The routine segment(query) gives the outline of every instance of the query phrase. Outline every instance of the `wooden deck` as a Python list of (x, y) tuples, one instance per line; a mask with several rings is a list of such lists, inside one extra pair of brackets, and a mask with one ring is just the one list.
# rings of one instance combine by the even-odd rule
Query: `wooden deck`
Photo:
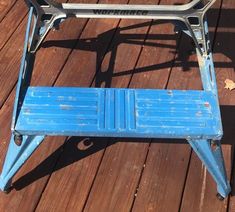
[[(116, 212), (127, 211), (157, 211), (214, 212), (235, 211), (235, 188), (234, 177), (235, 165), (233, 161), (235, 138), (235, 91), (224, 90), (224, 83), (225, 79), (235, 80), (235, 0), (218, 0), (208, 14), (215, 62), (224, 129), (223, 150), (226, 163), (227, 172), (233, 186), (232, 196), (223, 201), (217, 201), (215, 184), (199, 160), (185, 141), (156, 139), (127, 139), (63, 137), (48, 137), (15, 177), (13, 182), (14, 190), (9, 194), (0, 193), (0, 211), (74, 211)], [(32, 85), (53, 86), (77, 86), (116, 87), (176, 89), (201, 89), (201, 85), (197, 62), (190, 39), (183, 34), (174, 35), (173, 25), (160, 21), (148, 22), (141, 20), (120, 20), (94, 19), (90, 20), (82, 19), (70, 19), (62, 24), (60, 31), (51, 31), (45, 42), (37, 53), (32, 81)], [(20, 63), (27, 17), (27, 8), (22, 0), (0, 0), (0, 7), (0, 168), (2, 166), (8, 145), (10, 134), (10, 126), (16, 85)], [(132, 3), (164, 4), (185, 3), (185, 0), (99, 0), (99, 3)], [(69, 0), (69, 2), (83, 2), (96, 3), (97, 0)]]

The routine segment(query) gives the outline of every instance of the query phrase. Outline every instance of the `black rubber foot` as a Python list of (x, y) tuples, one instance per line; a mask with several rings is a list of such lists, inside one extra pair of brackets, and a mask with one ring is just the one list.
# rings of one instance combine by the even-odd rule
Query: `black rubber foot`
[(217, 193), (216, 197), (221, 201), (223, 201), (225, 198), (218, 193)]

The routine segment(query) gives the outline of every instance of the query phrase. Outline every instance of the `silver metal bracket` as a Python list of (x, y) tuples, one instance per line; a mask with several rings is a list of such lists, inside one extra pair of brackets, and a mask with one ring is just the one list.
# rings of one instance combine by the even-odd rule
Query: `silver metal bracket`
[(178, 28), (190, 36), (191, 36), (195, 44), (197, 50), (202, 57), (207, 57), (210, 52), (210, 46), (207, 26), (205, 23), (204, 17), (207, 10), (214, 4), (216, 0), (193, 0), (189, 3), (182, 5), (128, 5), (106, 4), (83, 4), (61, 3), (56, 2), (53, 0), (25, 0), (29, 6), (34, 8), (34, 28), (32, 34), (30, 46), (30, 52), (34, 53), (36, 51), (51, 28), (58, 28), (61, 22), (66, 19), (71, 17), (82, 18), (111, 18), (134, 19), (157, 19), (174, 21)]

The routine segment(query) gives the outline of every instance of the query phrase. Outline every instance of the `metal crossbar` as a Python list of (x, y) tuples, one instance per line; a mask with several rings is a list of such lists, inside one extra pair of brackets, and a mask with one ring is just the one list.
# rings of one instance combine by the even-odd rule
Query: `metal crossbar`
[(175, 20), (184, 23), (185, 30), (192, 38), (197, 48), (201, 55), (208, 55), (210, 50), (207, 38), (208, 34), (206, 29), (205, 31), (204, 16), (207, 10), (214, 4), (216, 0), (210, 0), (204, 1), (200, 0), (196, 0), (184, 5), (173, 5), (175, 6), (167, 5), (134, 5), (100, 4), (80, 4), (62, 3), (58, 3), (52, 0), (45, 0), (41, 1), (33, 0), (28, 0), (29, 6), (33, 6), (36, 11), (36, 26), (30, 51), (35, 52), (43, 40), (50, 29), (57, 26), (62, 21), (70, 17), (85, 18), (111, 18), (134, 19), (150, 19)]
[[(25, 0), (29, 7), (29, 18), (26, 33), (25, 42), (18, 83), (12, 121), (12, 135), (4, 165), (0, 178), (0, 189), (5, 191), (11, 188), (11, 179), (47, 135), (86, 136), (136, 137), (173, 138), (183, 138), (187, 140), (213, 177), (217, 184), (218, 197), (222, 199), (228, 196), (231, 189), (227, 178), (221, 149), (220, 140), (223, 134), (214, 68), (207, 24), (205, 16), (206, 11), (214, 4), (215, 0), (194, 0), (184, 5), (133, 5), (95, 4), (78, 4), (60, 3), (50, 0)], [(203, 91), (186, 91), (122, 89), (70, 88), (30, 87), (30, 81), (35, 53), (52, 27), (58, 28), (61, 22), (70, 17), (85, 18), (117, 18), (140, 19), (158, 19), (169, 20), (179, 29), (191, 37), (195, 44), (203, 87)]]

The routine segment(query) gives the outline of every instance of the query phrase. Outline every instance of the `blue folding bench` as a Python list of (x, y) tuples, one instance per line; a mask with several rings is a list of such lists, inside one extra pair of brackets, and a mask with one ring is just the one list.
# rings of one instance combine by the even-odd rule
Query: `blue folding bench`
[[(78, 4), (58, 3), (52, 0), (25, 0), (29, 7), (29, 15), (26, 33), (25, 43), (17, 88), (12, 123), (12, 135), (0, 179), (0, 190), (5, 191), (10, 189), (13, 176), (41, 143), (46, 136), (54, 135), (67, 136), (131, 137), (152, 138), (174, 138), (187, 140), (213, 177), (217, 185), (218, 197), (222, 199), (228, 196), (231, 189), (226, 174), (220, 141), (223, 134), (214, 69), (205, 13), (216, 0), (194, 0), (187, 4), (174, 6), (168, 5), (148, 5)], [(64, 88), (54, 87), (30, 87), (30, 77), (32, 73), (32, 57), (51, 28), (59, 26), (61, 22), (69, 17), (86, 18), (115, 18), (156, 19), (173, 20), (177, 27), (192, 38), (194, 42), (198, 58), (203, 90), (197, 91), (190, 90), (186, 91), (175, 90), (96, 88), (82, 88), (68, 87)]]

